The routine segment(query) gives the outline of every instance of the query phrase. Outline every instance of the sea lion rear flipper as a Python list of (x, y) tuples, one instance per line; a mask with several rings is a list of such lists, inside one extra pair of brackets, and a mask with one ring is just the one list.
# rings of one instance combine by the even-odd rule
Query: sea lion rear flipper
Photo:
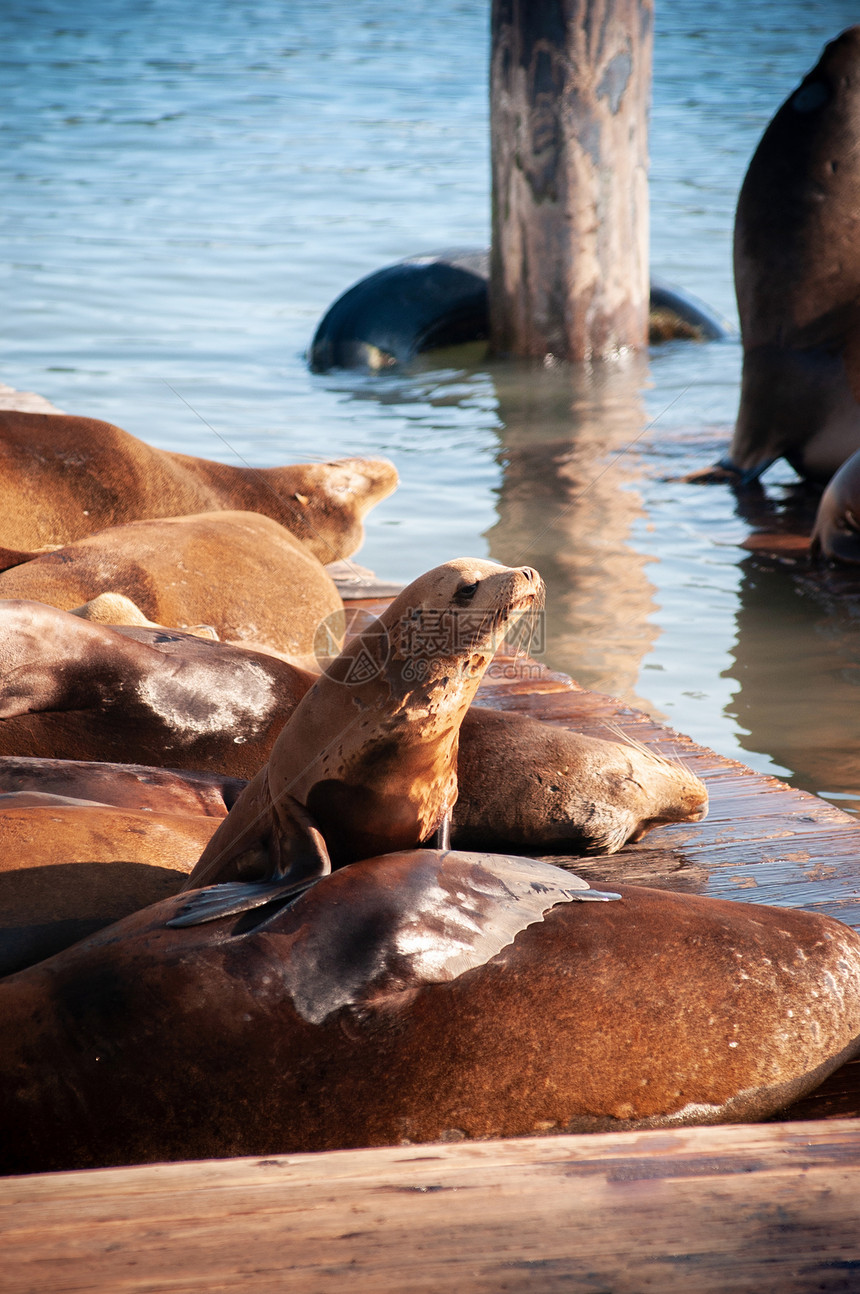
[(291, 901), (313, 885), (320, 877), (315, 877), (309, 880), (287, 882), (281, 881), (227, 882), (204, 889), (192, 894), (177, 916), (165, 923), (170, 927), (193, 926), (252, 910), (280, 899), (285, 903)]

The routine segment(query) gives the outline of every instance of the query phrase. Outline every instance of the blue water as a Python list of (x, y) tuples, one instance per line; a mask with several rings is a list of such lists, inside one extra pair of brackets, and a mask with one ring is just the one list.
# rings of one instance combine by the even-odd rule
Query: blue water
[[(737, 403), (740, 351), (736, 340), (707, 346), (675, 342), (635, 361), (559, 374), (450, 354), (439, 367), (399, 376), (310, 375), (303, 357), (320, 315), (348, 284), (388, 262), (420, 250), (489, 242), (488, 2), (212, 0), (197, 8), (167, 0), (45, 0), (0, 10), (0, 211), (4, 297), (0, 381), (42, 393), (69, 412), (109, 419), (156, 445), (253, 465), (351, 453), (386, 454), (398, 464), (402, 487), (371, 516), (360, 560), (390, 578), (407, 580), (438, 561), (465, 553), (535, 561), (550, 582), (547, 658), (581, 680), (646, 707), (723, 753), (778, 773), (851, 807), (860, 801), (860, 762), (852, 755), (858, 662), (852, 607), (832, 604), (787, 572), (757, 573), (738, 544), (749, 529), (726, 489), (700, 489), (668, 479), (711, 461), (730, 433)], [(666, 1), (657, 10), (651, 138), (652, 267), (735, 320), (730, 243), (734, 205), (747, 162), (769, 117), (819, 55), (822, 44), (858, 17), (855, 3)], [(779, 466), (767, 476), (769, 492), (779, 501), (793, 473)], [(546, 448), (564, 441), (573, 447), (567, 469)], [(544, 480), (522, 468), (547, 454)]]

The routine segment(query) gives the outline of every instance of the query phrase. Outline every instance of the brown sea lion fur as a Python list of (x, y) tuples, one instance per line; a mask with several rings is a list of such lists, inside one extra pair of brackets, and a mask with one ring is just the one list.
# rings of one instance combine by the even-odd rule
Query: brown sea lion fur
[(0, 795), (0, 975), (8, 975), (52, 955), (129, 914), (177, 892), (217, 825), (217, 818), (123, 809), (37, 792)]
[[(98, 595), (78, 607), (68, 608), (72, 613), (91, 622), (115, 626), (135, 626), (160, 629), (179, 626), (165, 626), (149, 620), (135, 603), (123, 594), (106, 592)], [(185, 632), (215, 641), (219, 641), (219, 636), (211, 625), (183, 626)]]
[(217, 774), (134, 764), (21, 756), (0, 756), (0, 795), (27, 793), (67, 797), (132, 810), (152, 810), (161, 813), (224, 818), (246, 780)]
[(577, 877), (530, 860), (418, 850), (365, 861), (336, 871), (281, 909), (178, 930), (165, 925), (189, 896), (173, 898), (132, 916), (61, 955), (0, 983), (0, 1168), (10, 1174), (138, 1163), (287, 1153), (432, 1141), (660, 1127), (763, 1119), (809, 1090), (856, 1050), (860, 1024), (860, 938), (826, 915), (619, 886), (620, 902), (576, 902)]
[(334, 584), (319, 562), (285, 529), (269, 518), (247, 512), (221, 512), (137, 522), (100, 532), (0, 574), (0, 598), (38, 600), (70, 611), (105, 591), (126, 595), (152, 622), (178, 628), (210, 624), (220, 639), (258, 640), (290, 655), (312, 654), (316, 632), (323, 621), (337, 625), (343, 605)]
[(265, 762), (286, 711), (291, 710), (312, 681), (304, 671), (265, 653), (255, 653), (172, 631), (132, 628), (121, 631), (89, 622), (40, 602), (0, 601), (0, 755), (111, 761), (195, 769), (240, 778), (251, 778)]
[(323, 564), (347, 557), (362, 545), (362, 517), (397, 486), (397, 472), (388, 460), (351, 458), (314, 464), (265, 468), (235, 466), (154, 448), (112, 424), (90, 418), (0, 410), (0, 544), (12, 549), (30, 549), (51, 545), (65, 545), (97, 531), (140, 519), (170, 517), (221, 510), (247, 510), (267, 515), (292, 532)]
[(635, 743), (592, 738), (524, 716), (472, 706), (461, 725), (458, 767), (459, 796), (453, 812), (451, 838), (455, 848), (513, 848), (524, 846), (536, 850), (610, 854), (618, 851), (627, 841), (639, 840), (650, 828), (673, 822), (697, 822), (707, 815), (708, 793), (703, 783), (680, 763), (669, 761)]
[(544, 594), (541, 580), (531, 568), (511, 568), (464, 557), (431, 570), (407, 587), (363, 634), (348, 645), (302, 699), (274, 745), (268, 763), (249, 784), (203, 854), (188, 883), (190, 888), (233, 879), (297, 880), (332, 865), (336, 867), (374, 854), (413, 846), (428, 839), (451, 813), (457, 794), (457, 756), (459, 728), (485, 669), (508, 628)]

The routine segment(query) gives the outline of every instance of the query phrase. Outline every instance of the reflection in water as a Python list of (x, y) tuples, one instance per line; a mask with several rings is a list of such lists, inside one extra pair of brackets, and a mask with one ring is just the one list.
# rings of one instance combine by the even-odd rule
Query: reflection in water
[(793, 566), (759, 557), (743, 560), (734, 662), (726, 674), (740, 685), (727, 711), (740, 725), (739, 741), (747, 751), (766, 752), (793, 774), (785, 780), (833, 799), (843, 808), (860, 810), (860, 754), (855, 717), (860, 699), (860, 577), (810, 571), (803, 563)]
[(498, 522), (486, 533), (492, 557), (510, 566), (528, 562), (539, 570), (547, 585), (546, 663), (565, 670), (584, 686), (623, 695), (629, 703), (646, 706), (634, 693), (641, 662), (658, 632), (648, 620), (653, 608), (653, 588), (645, 573), (646, 558), (629, 546), (631, 525), (644, 514), (639, 494), (624, 485), (635, 477), (635, 452), (627, 452), (646, 426), (641, 391), (647, 377), (646, 357), (629, 355), (609, 362), (544, 367), (510, 362), (491, 366), (497, 394), (503, 474), (498, 493)]

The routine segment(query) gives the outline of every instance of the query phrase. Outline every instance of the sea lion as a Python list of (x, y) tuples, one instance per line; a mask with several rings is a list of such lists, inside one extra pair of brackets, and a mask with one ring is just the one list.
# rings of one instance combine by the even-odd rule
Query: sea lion
[(729, 454), (717, 466), (747, 482), (759, 476), (773, 461), (783, 456), (804, 478), (825, 482), (860, 445), (860, 149), (860, 26), (854, 26), (826, 45), (820, 60), (777, 112), (757, 146), (740, 193), (735, 221), (734, 270), (744, 354), (739, 414)]
[(455, 848), (515, 849), (522, 846), (544, 852), (613, 853), (662, 823), (699, 821), (707, 815), (708, 795), (705, 785), (680, 763), (671, 761), (630, 740), (607, 741), (580, 734), (524, 716), (472, 706), (461, 725), (458, 767), (459, 796), (453, 811), (451, 839)]
[(284, 717), (309, 687), (313, 677), (278, 658), (175, 632), (140, 628), (118, 630), (92, 623), (37, 601), (0, 601), (0, 755), (102, 760), (211, 771), (234, 777), (252, 777), (265, 762)]
[[(465, 344), (486, 342), (489, 336), (488, 282), (490, 253), (487, 248), (455, 248), (440, 252), (420, 253), (373, 272), (347, 289), (331, 306), (319, 324), (308, 352), (311, 369), (323, 373), (337, 367), (378, 372), (411, 363), (421, 353)], [(650, 294), (649, 338), (653, 342), (682, 338), (705, 340), (726, 337), (729, 326), (701, 301), (676, 286), (652, 276)]]
[(409, 585), (374, 623), (348, 645), (302, 699), (276, 741), (267, 764), (250, 783), (215, 834), (188, 881), (188, 888), (239, 879), (265, 882), (259, 895), (266, 896), (269, 887), (289, 886), (364, 857), (413, 846), (429, 839), (449, 817), (457, 796), (457, 760), (459, 727), (485, 670), (507, 629), (539, 600), (544, 586), (532, 568), (511, 568), (464, 557), (435, 568)]
[(810, 543), (810, 556), (842, 563), (855, 564), (860, 563), (860, 449), (845, 461), (826, 486), (819, 503)]
[(94, 532), (139, 519), (169, 517), (223, 510), (245, 510), (268, 515), (298, 538), (323, 563), (347, 557), (359, 548), (363, 539), (362, 518), (397, 486), (397, 472), (388, 460), (352, 458), (314, 464), (268, 468), (238, 467), (155, 448), (111, 424), (91, 418), (0, 410), (0, 545), (22, 549), (67, 544)]
[[(95, 637), (62, 612), (39, 604), (28, 607), (0, 604), (0, 652), (15, 675), (16, 697), (5, 696), (6, 717), (0, 720), (0, 792), (30, 788), (102, 801), (122, 807), (226, 814), (248, 779), (268, 760), (279, 732), (316, 676), (293, 665), (177, 632), (129, 627), (103, 630)], [(695, 821), (703, 816), (708, 796), (702, 783), (681, 765), (669, 762), (629, 742), (598, 741), (533, 719), (480, 706), (467, 710), (458, 739), (458, 803), (453, 814), (452, 840), (460, 847), (511, 845), (544, 851), (611, 852), (665, 821)], [(201, 791), (181, 784), (182, 768), (208, 768), (215, 808), (199, 809)], [(213, 686), (228, 690), (220, 706), (212, 707)], [(43, 672), (47, 670), (61, 686), (44, 690)], [(175, 770), (139, 767), (145, 759)], [(125, 760), (139, 765), (135, 773), (125, 768)], [(19, 632), (33, 618), (33, 633)]]
[(0, 756), (0, 796), (28, 793), (64, 797), (133, 810), (152, 810), (162, 813), (224, 818), (245, 784), (245, 780), (219, 774), (112, 762), (17, 756)]
[(210, 624), (220, 639), (257, 640), (296, 658), (312, 654), (318, 626), (323, 622), (334, 624), (342, 613), (342, 603), (333, 582), (319, 563), (294, 536), (273, 520), (254, 512), (222, 512), (134, 522), (102, 531), (0, 574), (0, 598), (38, 600), (69, 611), (104, 592), (119, 593), (130, 599), (152, 622), (181, 629)]
[(0, 983), (0, 1168), (18, 1174), (123, 1164), (275, 1154), (444, 1140), (646, 1128), (763, 1119), (812, 1088), (856, 1050), (860, 1027), (860, 937), (826, 915), (619, 886), (620, 901), (576, 902), (600, 897), (567, 872), (530, 860), (424, 849), (364, 860), (325, 876), (291, 904), (186, 929), (167, 925), (189, 899), (181, 895), (131, 916), (67, 952)]
[(177, 892), (219, 823), (215, 817), (116, 808), (66, 796), (27, 791), (0, 796), (0, 975), (7, 975), (49, 957), (99, 929)]

